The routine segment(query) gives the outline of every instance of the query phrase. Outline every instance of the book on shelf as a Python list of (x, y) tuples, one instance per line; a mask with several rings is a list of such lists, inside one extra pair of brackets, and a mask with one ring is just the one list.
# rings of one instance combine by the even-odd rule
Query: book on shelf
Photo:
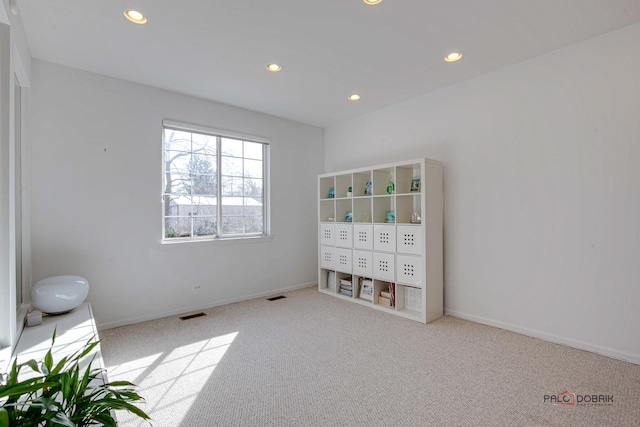
[(327, 286), (329, 289), (336, 289), (336, 272), (334, 271), (328, 271), (328, 275)]
[(340, 279), (339, 293), (346, 296), (352, 297), (353, 295), (353, 288), (352, 281), (348, 279)]
[(390, 283), (389, 286), (390, 302), (392, 307), (395, 307), (396, 286), (395, 283)]
[(390, 299), (391, 299), (391, 295), (390, 292), (386, 291), (381, 291), (380, 294), (380, 296)]
[(359, 298), (364, 299), (369, 301), (373, 301), (373, 281), (370, 279), (363, 278), (359, 278), (359, 283), (360, 287)]
[(391, 300), (388, 298), (381, 296), (379, 296), (378, 299), (378, 304), (380, 305), (387, 306), (391, 306)]

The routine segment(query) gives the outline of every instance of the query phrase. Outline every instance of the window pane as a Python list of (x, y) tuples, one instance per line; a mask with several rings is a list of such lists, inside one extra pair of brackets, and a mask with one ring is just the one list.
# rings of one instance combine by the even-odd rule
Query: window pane
[(245, 217), (244, 219), (245, 229), (245, 233), (262, 233), (264, 230), (263, 223), (264, 225), (263, 216), (256, 216), (254, 217)]
[(217, 137), (208, 135), (193, 133), (192, 136), (192, 149), (194, 154), (201, 155), (215, 156), (217, 153), (216, 147), (217, 141)]
[(190, 196), (172, 195), (165, 195), (164, 199), (165, 207), (165, 216), (188, 216), (192, 214), (192, 204)]
[(263, 216), (263, 210), (262, 201), (258, 199), (254, 199), (246, 198), (245, 203), (243, 211), (244, 216)]
[(244, 181), (244, 195), (248, 197), (257, 198), (262, 198), (263, 194), (263, 179), (247, 178)]
[(244, 141), (244, 158), (250, 159), (263, 160), (263, 144)]
[(216, 227), (217, 227), (215, 217), (194, 217), (193, 221), (194, 236), (217, 236)]
[(192, 134), (189, 132), (180, 131), (169, 129), (165, 129), (165, 149), (170, 150), (191, 152), (191, 144)]
[(186, 163), (188, 171), (192, 173), (205, 174), (215, 174), (217, 167), (217, 161), (215, 156), (206, 155), (197, 153), (194, 153), (190, 159)]
[(165, 174), (164, 187), (164, 193), (181, 194), (189, 194), (190, 190), (187, 184), (190, 182), (188, 175), (184, 175), (170, 172), (171, 173)]
[(239, 216), (233, 216), (231, 217), (222, 217), (222, 234), (243, 234), (243, 217)]
[(239, 177), (243, 176), (243, 162), (242, 158), (238, 158), (222, 156), (221, 160), (222, 164), (222, 172), (221, 170), (222, 175)]
[(197, 216), (217, 216), (216, 205), (217, 201), (215, 196), (194, 196), (193, 199), (192, 215)]
[(241, 140), (226, 138), (221, 138), (221, 147), (222, 155), (225, 156), (239, 157), (240, 159), (243, 155), (243, 143)]
[(262, 161), (258, 160), (244, 160), (244, 177), (263, 178), (262, 167)]
[(190, 237), (191, 229), (191, 218), (177, 217), (165, 217), (165, 238)]
[(223, 197), (222, 201), (222, 205), (221, 212), (222, 216), (243, 216), (243, 197)]
[(205, 175), (191, 174), (191, 180), (187, 186), (190, 193), (196, 195), (211, 195), (215, 196), (217, 193), (217, 186), (216, 179), (215, 175)]
[(222, 196), (242, 196), (244, 191), (244, 182), (243, 178), (238, 178), (226, 176), (222, 176)]
[(165, 170), (169, 170), (175, 173), (184, 173), (188, 171), (188, 168), (191, 161), (191, 153), (189, 152), (175, 151), (169, 150), (165, 152)]
[(186, 161), (188, 161), (189, 160), (191, 156), (191, 152), (187, 149), (188, 150), (175, 149), (167, 146), (165, 150), (165, 161), (172, 162), (177, 158), (180, 157), (186, 157)]

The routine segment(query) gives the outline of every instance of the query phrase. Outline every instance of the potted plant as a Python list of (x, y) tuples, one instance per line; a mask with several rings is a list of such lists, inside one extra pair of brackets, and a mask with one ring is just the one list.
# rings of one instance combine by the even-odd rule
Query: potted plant
[[(14, 361), (9, 372), (5, 374), (0, 374), (0, 427), (37, 426), (47, 427), (54, 426), (80, 427), (97, 425), (116, 426), (114, 411), (123, 410), (130, 412), (147, 421), (151, 418), (132, 403), (144, 401), (136, 391), (134, 384), (124, 381), (107, 383), (103, 381), (105, 370), (92, 367), (93, 357), (84, 369), (80, 367), (80, 361), (89, 354), (100, 342), (92, 338), (78, 351), (54, 363), (52, 352), (56, 334), (54, 329), (51, 346), (42, 361), (29, 360), (20, 364)], [(23, 369), (31, 369), (29, 377), (20, 381), (19, 376)]]

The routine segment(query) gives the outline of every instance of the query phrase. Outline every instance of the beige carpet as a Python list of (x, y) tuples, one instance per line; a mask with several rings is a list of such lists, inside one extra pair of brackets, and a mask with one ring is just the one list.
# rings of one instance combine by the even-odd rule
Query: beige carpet
[[(174, 317), (101, 331), (103, 355), (111, 380), (126, 379), (138, 384), (147, 402), (142, 407), (153, 417), (154, 426), (533, 426), (640, 426), (640, 366), (447, 316), (426, 325), (389, 315), (318, 293), (314, 287), (285, 294), (288, 298), (275, 301), (258, 299), (205, 310), (208, 316), (182, 321)], [(544, 395), (556, 395), (566, 389), (582, 397), (582, 405), (560, 407), (544, 401)], [(584, 404), (585, 395), (613, 395), (613, 402), (605, 405)], [(145, 425), (124, 413), (118, 413), (121, 427)]]

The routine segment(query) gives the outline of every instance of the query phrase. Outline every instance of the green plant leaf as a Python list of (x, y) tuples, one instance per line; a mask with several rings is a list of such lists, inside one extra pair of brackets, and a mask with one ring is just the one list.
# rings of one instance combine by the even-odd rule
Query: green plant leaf
[(136, 386), (132, 383), (127, 381), (116, 381), (106, 384), (106, 386), (115, 387), (134, 387)]
[(117, 425), (114, 419), (111, 415), (110, 413), (106, 412), (107, 413), (102, 413), (94, 417), (95, 421), (97, 421), (106, 427), (116, 427)]
[(53, 366), (53, 360), (51, 352), (51, 348), (46, 354), (43, 361), (43, 372), (45, 367), (46, 369), (45, 374), (47, 374), (52, 370)]
[(4, 408), (0, 408), (0, 427), (9, 427), (9, 415), (8, 411)]
[(46, 382), (42, 382), (39, 378), (34, 379), (26, 380), (20, 383), (12, 385), (13, 386), (0, 387), (0, 398), (5, 397), (12, 397), (19, 396), (41, 390), (48, 387), (53, 387), (57, 385), (57, 383), (52, 381)]
[(60, 425), (68, 427), (77, 427), (75, 423), (70, 420), (64, 412), (56, 412), (52, 417), (48, 419), (52, 424), (56, 425)]
[(33, 371), (38, 372), (39, 372), (38, 364), (35, 360), (31, 359), (32, 360), (29, 360), (20, 365), (20, 367), (25, 366), (26, 366), (30, 367)]

